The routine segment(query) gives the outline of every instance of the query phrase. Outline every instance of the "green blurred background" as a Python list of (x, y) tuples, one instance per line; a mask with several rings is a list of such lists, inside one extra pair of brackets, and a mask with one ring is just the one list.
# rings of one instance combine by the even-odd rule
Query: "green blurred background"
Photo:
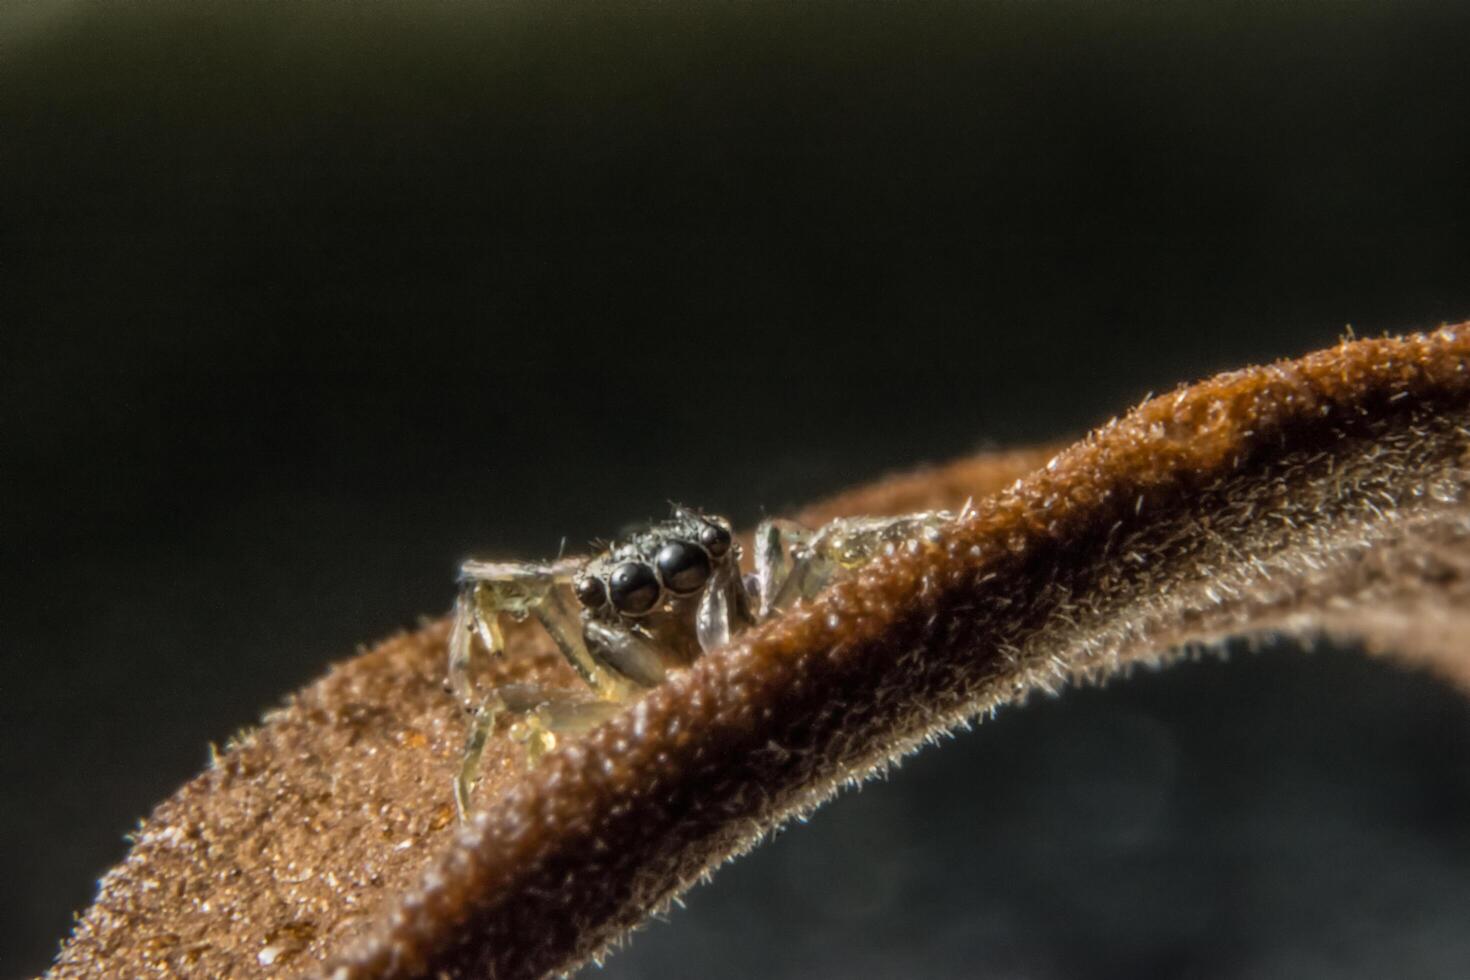
[[(1470, 318), (1470, 7), (1441, 3), (861, 3), (21, 2), (0, 6), (0, 835), (0, 975), (39, 971), (139, 816), (202, 766), (208, 750), (335, 659), (449, 605), (454, 565), (468, 554), (542, 556), (660, 512), (671, 497), (748, 520), (892, 470), (988, 447), (1075, 434), (1174, 382), (1367, 334)], [(928, 754), (734, 866), (611, 962), (609, 977), (1303, 977), (1464, 976), (1470, 969), (1470, 709), (1440, 685), (1343, 651), (1313, 656), (1275, 647), (1032, 705)]]

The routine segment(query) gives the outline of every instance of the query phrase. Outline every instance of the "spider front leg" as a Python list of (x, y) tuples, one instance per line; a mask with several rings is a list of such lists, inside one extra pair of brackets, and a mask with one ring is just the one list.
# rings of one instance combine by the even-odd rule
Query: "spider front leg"
[(946, 511), (939, 511), (880, 518), (839, 518), (815, 530), (785, 519), (769, 519), (760, 523), (755, 535), (755, 574), (752, 598), (757, 604), (759, 618), (763, 619), (803, 598), (813, 597), (837, 576), (857, 568), (881, 554), (912, 542), (938, 541), (943, 525), (954, 518)]
[[(487, 563), (474, 561), (463, 564), (449, 648), (449, 682), (460, 703), (473, 714), (460, 769), (455, 782), (455, 799), (462, 818), (468, 813), (470, 796), (478, 777), (482, 754), (500, 713), (510, 711), (527, 715), (512, 731), (512, 736), (525, 743), (528, 757), (533, 760), (554, 743), (554, 732), (586, 728), (608, 716), (628, 694), (627, 683), (615, 677), (595, 660), (583, 640), (581, 619), (569, 600), (569, 585), (578, 565), (570, 561), (550, 565), (520, 562)], [(593, 691), (597, 701), (564, 703), (562, 694), (533, 685), (503, 685), (483, 692), (475, 677), (476, 636), (486, 656), (504, 653), (503, 615), (519, 622), (533, 616), (557, 645), (560, 652)]]
[(500, 617), (507, 616), (520, 622), (533, 615), (554, 641), (565, 659), (600, 697), (615, 698), (622, 696), (622, 685), (596, 662), (583, 640), (580, 616), (570, 600), (570, 583), (580, 563), (570, 561), (546, 564), (523, 562), (468, 562), (461, 567), (461, 589), (456, 605), (454, 633), (451, 639), (449, 673), (452, 686), (468, 708), (477, 701), (471, 676), (474, 651), (473, 638), (478, 635), (488, 655), (500, 655), (505, 649)]

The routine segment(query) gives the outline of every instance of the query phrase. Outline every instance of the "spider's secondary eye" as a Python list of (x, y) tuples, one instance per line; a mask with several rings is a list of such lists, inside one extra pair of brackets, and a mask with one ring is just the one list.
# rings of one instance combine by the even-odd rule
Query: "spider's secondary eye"
[(625, 562), (615, 568), (609, 577), (608, 590), (614, 608), (623, 614), (638, 615), (649, 612), (658, 602), (661, 590), (658, 580), (653, 568), (643, 562)]
[(711, 571), (709, 558), (703, 549), (691, 543), (676, 541), (664, 546), (658, 553), (655, 560), (660, 577), (667, 588), (675, 594), (684, 595), (696, 592), (703, 587), (708, 580)]
[(600, 579), (589, 575), (578, 580), (575, 585), (575, 593), (578, 600), (582, 605), (590, 609), (596, 609), (604, 605), (607, 599), (606, 589)]
[(728, 551), (731, 544), (730, 532), (722, 526), (707, 523), (701, 531), (700, 542), (712, 557), (720, 558)]

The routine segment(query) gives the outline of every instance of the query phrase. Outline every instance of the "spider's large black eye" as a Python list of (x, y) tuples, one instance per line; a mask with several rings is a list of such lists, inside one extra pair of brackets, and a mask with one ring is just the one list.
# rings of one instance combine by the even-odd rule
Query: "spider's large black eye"
[(601, 580), (594, 576), (588, 575), (578, 580), (575, 585), (575, 593), (578, 600), (582, 605), (590, 609), (596, 609), (602, 607), (607, 599), (607, 592)]
[(658, 602), (661, 590), (654, 569), (645, 563), (629, 561), (617, 566), (609, 576), (608, 589), (613, 606), (620, 612), (632, 615), (639, 615), (649, 612)]
[(712, 557), (721, 558), (729, 549), (731, 542), (730, 532), (723, 527), (715, 524), (706, 524), (701, 531), (700, 542)]
[(656, 557), (655, 562), (660, 576), (665, 586), (672, 592), (679, 595), (692, 594), (702, 588), (708, 580), (711, 569), (709, 557), (703, 549), (689, 542), (674, 541), (661, 548)]

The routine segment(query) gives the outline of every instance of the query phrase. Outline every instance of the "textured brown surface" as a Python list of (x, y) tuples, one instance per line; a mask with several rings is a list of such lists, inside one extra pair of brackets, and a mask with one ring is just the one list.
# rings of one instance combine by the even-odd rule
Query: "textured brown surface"
[[(1232, 373), (1148, 402), (1029, 472), (1048, 454), (995, 455), (877, 484), (812, 510), (807, 517), (959, 504), (973, 495), (974, 510), (939, 541), (897, 553), (681, 673), (608, 724), (525, 774), (498, 742), (487, 758), (486, 811), (457, 833), (448, 790), (464, 721), (442, 689), (444, 623), (396, 638), (330, 671), (152, 814), (127, 860), (108, 875), (54, 971), (54, 976), (275, 975), (327, 971), (343, 977), (453, 975), (536, 976), (580, 963), (758, 835), (939, 731), (1026, 693), (1237, 632), (1330, 630), (1419, 657), (1464, 680), (1464, 573), (1470, 558), (1464, 465), (1470, 441), (1470, 324), (1412, 338), (1351, 343), (1293, 362)], [(518, 630), (502, 669), (575, 684), (535, 632)]]

